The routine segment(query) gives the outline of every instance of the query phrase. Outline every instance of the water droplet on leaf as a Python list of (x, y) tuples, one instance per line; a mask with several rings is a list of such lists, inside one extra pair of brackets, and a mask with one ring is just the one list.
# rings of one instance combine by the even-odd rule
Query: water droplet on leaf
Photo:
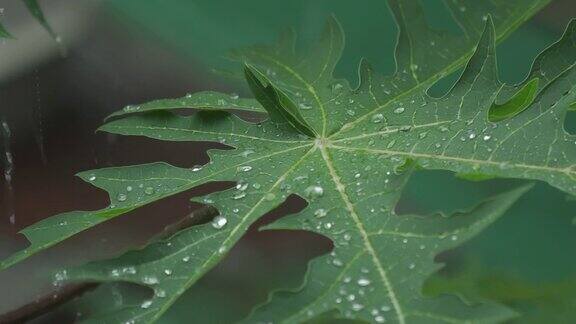
[(358, 284), (358, 285), (362, 286), (366, 286), (370, 285), (371, 281), (369, 279), (365, 278), (360, 278), (360, 280), (359, 278), (357, 282)]
[(220, 229), (224, 227), (227, 223), (227, 219), (224, 217), (220, 215), (216, 216), (215, 216), (211, 223), (213, 228), (218, 229)]
[(147, 309), (148, 308), (152, 305), (152, 300), (148, 300), (144, 301), (141, 305), (141, 308)]
[(325, 209), (321, 208), (319, 209), (317, 209), (314, 213), (315, 216), (319, 218), (325, 217), (327, 215), (327, 211)]
[(324, 190), (321, 186), (313, 185), (314, 186), (309, 186), (309, 187), (305, 189), (305, 195), (310, 198), (316, 198), (320, 197), (324, 194)]
[(236, 169), (239, 171), (243, 172), (247, 172), (252, 170), (252, 167), (247, 165), (243, 166), (240, 166)]

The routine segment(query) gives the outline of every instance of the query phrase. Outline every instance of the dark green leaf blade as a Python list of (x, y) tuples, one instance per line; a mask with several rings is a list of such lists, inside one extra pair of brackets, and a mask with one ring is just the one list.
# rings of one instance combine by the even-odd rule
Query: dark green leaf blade
[[(449, 217), (438, 215), (425, 217), (416, 215), (396, 215), (392, 209), (380, 214), (369, 213), (376, 206), (387, 206), (389, 201), (398, 201), (403, 182), (392, 184), (389, 190), (375, 196), (361, 199), (349, 188), (342, 188), (341, 194), (350, 204), (325, 201), (319, 207), (327, 211), (328, 216), (319, 219), (315, 210), (307, 209), (295, 217), (286, 217), (266, 227), (266, 229), (308, 229), (330, 237), (334, 243), (334, 250), (328, 255), (318, 258), (312, 262), (306, 281), (298, 292), (279, 292), (271, 296), (270, 300), (250, 316), (246, 322), (278, 321), (283, 323), (304, 322), (321, 313), (335, 309), (339, 310), (339, 317), (358, 319), (370, 322), (383, 322), (406, 323), (437, 320), (441, 322), (458, 322), (472, 317), (479, 322), (489, 322), (506, 319), (514, 315), (509, 310), (491, 305), (470, 309), (451, 297), (445, 297), (438, 299), (422, 298), (420, 289), (426, 278), (441, 266), (432, 260), (440, 252), (458, 245), (472, 237), (504, 213), (530, 186), (519, 188), (488, 200), (466, 213)], [(325, 226), (331, 222), (336, 226), (345, 222), (346, 215), (337, 212), (347, 208), (351, 214), (370, 215), (355, 226), (349, 226), (337, 231)], [(346, 174), (346, 167), (334, 161), (334, 181), (346, 182), (354, 174)]]
[(214, 111), (227, 110), (254, 113), (264, 113), (265, 111), (257, 101), (253, 99), (240, 98), (237, 94), (227, 94), (210, 91), (197, 92), (199, 93), (189, 94), (181, 98), (171, 99), (160, 99), (137, 105), (130, 105), (121, 110), (111, 114), (108, 118), (124, 116), (135, 113), (142, 113), (156, 111), (166, 111), (182, 109), (190, 109)]
[(37, 0), (22, 0), (25, 4), (30, 12), (34, 17), (50, 35), (57, 43), (61, 43), (61, 39), (59, 35), (55, 32), (45, 17), (43, 12)]
[(275, 87), (270, 82), (264, 75), (249, 65), (245, 65), (244, 70), (247, 82), (256, 98), (268, 112), (272, 120), (277, 123), (287, 123), (297, 131), (303, 134), (313, 138), (317, 136), (316, 131), (307, 123), (299, 112), (295, 104), (291, 101), (289, 97), (280, 90)]
[(496, 122), (504, 120), (514, 116), (521, 112), (531, 104), (536, 96), (538, 90), (539, 78), (534, 78), (523, 86), (513, 97), (503, 104), (493, 104), (489, 112), (489, 121)]
[(3, 24), (0, 23), (0, 38), (14, 38), (6, 29)]
[[(424, 168), (449, 170), (459, 173), (478, 173), (494, 176), (543, 180), (564, 191), (572, 193), (576, 192), (575, 180), (576, 176), (576, 137), (564, 131), (563, 123), (568, 107), (575, 99), (576, 70), (574, 66), (576, 56), (566, 60), (554, 46), (538, 56), (552, 62), (556, 60), (559, 64), (539, 73), (554, 75), (553, 71), (560, 70), (553, 78), (545, 82), (545, 86), (523, 112), (512, 118), (496, 123), (488, 121), (489, 110), (504, 87), (497, 77), (494, 43), (494, 30), (489, 19), (485, 31), (476, 51), (459, 80), (449, 94), (442, 98), (432, 98), (423, 91), (395, 98), (385, 92), (378, 93), (372, 90), (379, 84), (384, 88), (394, 87), (396, 83), (367, 69), (363, 70), (365, 83), (361, 85), (358, 100), (369, 113), (349, 122), (332, 136), (333, 147), (351, 152), (371, 152), (375, 154), (389, 154), (401, 159), (414, 159)], [(388, 123), (384, 126), (370, 122), (369, 117), (380, 116)], [(574, 37), (572, 24), (559, 43)]]

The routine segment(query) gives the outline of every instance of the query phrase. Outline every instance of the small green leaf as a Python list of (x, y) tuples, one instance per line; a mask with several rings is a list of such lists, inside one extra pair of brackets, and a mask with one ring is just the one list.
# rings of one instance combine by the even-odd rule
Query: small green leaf
[(0, 38), (14, 38), (5, 28), (3, 24), (0, 24)]
[(539, 78), (534, 78), (524, 85), (513, 97), (503, 104), (494, 104), (489, 111), (489, 121), (496, 122), (507, 119), (516, 115), (528, 107), (533, 101), (536, 96), (538, 90)]
[(35, 18), (44, 28), (57, 43), (61, 44), (61, 38), (52, 28), (45, 17), (43, 12), (37, 0), (22, 0), (25, 4), (30, 12)]
[(247, 82), (256, 98), (268, 112), (271, 119), (277, 123), (287, 123), (297, 131), (310, 137), (316, 137), (317, 133), (304, 119), (291, 99), (281, 90), (275, 87), (263, 74), (253, 67), (245, 64), (244, 71)]
[(457, 172), (456, 177), (464, 180), (473, 181), (483, 181), (492, 179), (496, 178), (496, 176), (487, 174), (479, 173), (458, 173)]

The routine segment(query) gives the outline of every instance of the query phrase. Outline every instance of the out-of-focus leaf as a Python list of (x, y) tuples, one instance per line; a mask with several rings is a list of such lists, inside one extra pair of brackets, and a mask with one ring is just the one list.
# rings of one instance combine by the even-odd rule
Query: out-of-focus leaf
[(57, 43), (61, 43), (61, 39), (57, 33), (53, 29), (46, 19), (42, 10), (37, 0), (22, 0), (25, 4), (30, 12), (35, 18), (44, 28)]
[(478, 304), (490, 299), (509, 306), (521, 315), (509, 322), (514, 323), (570, 323), (576, 321), (576, 278), (569, 278), (556, 282), (537, 283), (518, 278), (515, 276), (488, 269), (476, 262), (465, 260), (458, 270), (451, 273), (440, 274), (432, 276), (425, 286), (425, 290), (428, 295), (451, 294), (456, 294), (460, 296), (470, 304)]
[(0, 38), (13, 38), (13, 37), (5, 28), (3, 24), (0, 24)]

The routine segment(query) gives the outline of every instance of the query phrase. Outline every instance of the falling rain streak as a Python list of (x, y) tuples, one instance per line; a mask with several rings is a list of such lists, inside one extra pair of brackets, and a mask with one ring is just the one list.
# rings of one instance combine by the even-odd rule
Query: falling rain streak
[(39, 150), (42, 163), (45, 165), (47, 164), (47, 159), (44, 140), (43, 123), (43, 118), (41, 101), (40, 84), (40, 78), (37, 68), (34, 71), (34, 88), (36, 101), (34, 105), (33, 112), (33, 117), (35, 132), (35, 139)]
[(3, 119), (0, 121), (1, 125), (1, 132), (3, 140), (3, 162), (5, 185), (3, 206), (10, 223), (14, 225), (16, 221), (16, 217), (14, 207), (14, 191), (12, 182), (14, 169), (13, 156), (11, 150), (11, 131), (7, 122)]

